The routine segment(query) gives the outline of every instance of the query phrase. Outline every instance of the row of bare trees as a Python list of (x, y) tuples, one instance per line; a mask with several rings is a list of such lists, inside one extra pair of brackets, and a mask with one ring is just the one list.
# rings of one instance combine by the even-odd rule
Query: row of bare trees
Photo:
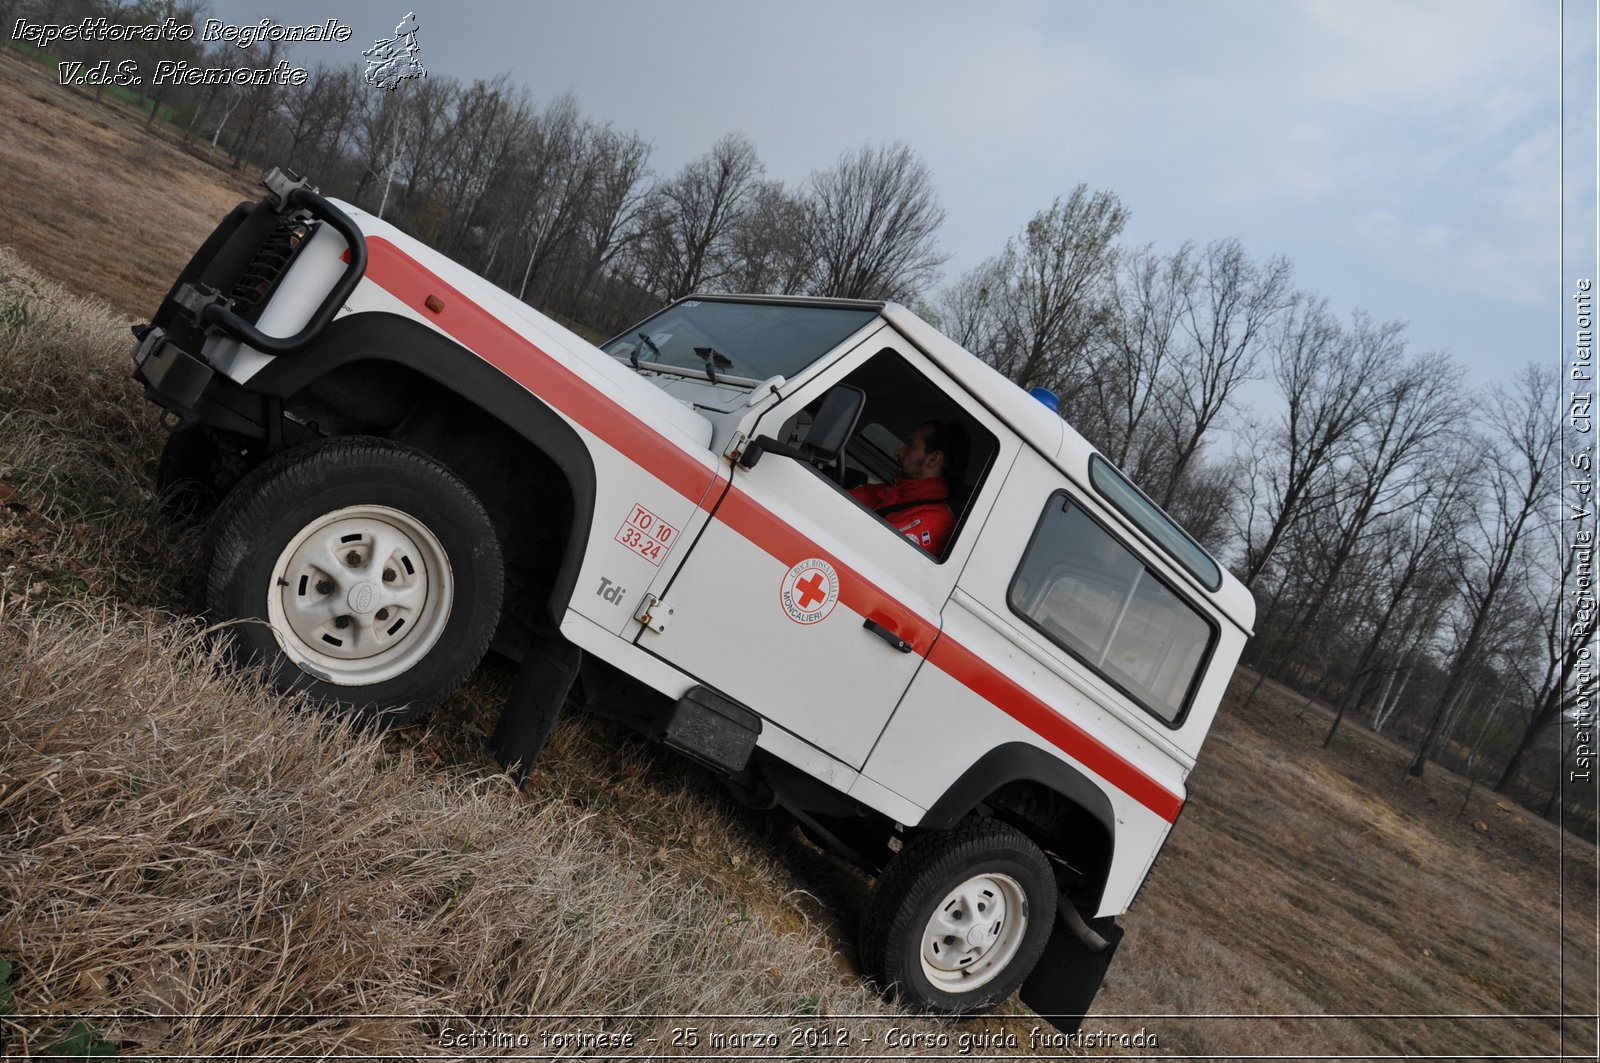
[[(1129, 212), (1113, 193), (1076, 186), (1042, 209), (990, 259), (939, 289), (941, 209), (927, 165), (904, 143), (860, 145), (793, 186), (769, 177), (752, 141), (732, 132), (671, 173), (655, 173), (647, 140), (586, 115), (571, 94), (538, 105), (505, 77), (467, 83), (434, 75), (382, 92), (352, 67), (315, 66), (299, 86), (174, 86), (142, 105), (168, 119), (186, 144), (238, 166), (286, 165), (407, 229), (525, 300), (601, 332), (614, 331), (675, 297), (710, 290), (900, 299), (928, 312), (948, 334), (1024, 387), (1051, 387), (1071, 422), (1212, 549), (1251, 587), (1261, 608), (1251, 664), (1336, 706), (1328, 741), (1348, 718), (1414, 741), (1416, 773), (1431, 758), (1488, 773), (1499, 790), (1549, 791), (1567, 713), (1594, 688), (1578, 689), (1579, 659), (1561, 594), (1575, 576), (1558, 498), (1563, 448), (1553, 380), (1532, 371), (1478, 396), (1465, 391), (1448, 356), (1412, 351), (1401, 324), (1335, 314), (1326, 300), (1297, 289), (1287, 260), (1255, 258), (1229, 238), (1165, 251), (1120, 243)], [(196, 14), (175, 0), (115, 6), (96, 0), (63, 0), (54, 20), (104, 13), (122, 22)], [(282, 48), (258, 43), (247, 57), (174, 41), (162, 48), (201, 65), (273, 64)], [(113, 46), (61, 42), (59, 58), (94, 59)]]
[[(270, 68), (291, 53), (282, 44), (261, 40), (244, 50), (229, 42), (204, 43), (198, 36), (135, 44), (87, 40), (56, 41), (51, 58), (88, 62), (136, 56), (146, 77), (141, 104), (152, 123), (166, 117), (190, 147), (241, 168), (279, 165), (314, 176), (319, 186), (384, 216), (521, 297), (604, 332), (619, 327), (664, 302), (698, 290), (825, 292), (842, 296), (911, 299), (934, 284), (944, 257), (935, 244), (943, 216), (926, 163), (905, 144), (864, 144), (794, 187), (768, 179), (754, 143), (731, 133), (671, 174), (653, 173), (650, 145), (641, 137), (585, 115), (570, 94), (538, 106), (506, 76), (467, 83), (435, 73), (387, 91), (365, 82), (359, 61), (342, 66), (310, 65), (299, 83), (154, 85), (148, 77), (157, 58), (219, 68)], [(194, 24), (204, 14), (196, 0), (63, 0), (59, 3), (0, 0), (0, 15), (74, 24), (98, 16), (117, 24)], [(323, 54), (330, 45), (303, 45), (300, 54)]]
[[(285, 92), (280, 126), (265, 133), (250, 157), (282, 159), (403, 226), (521, 297), (606, 332), (622, 326), (663, 303), (696, 291), (825, 292), (839, 296), (910, 299), (933, 282), (943, 258), (934, 241), (943, 218), (926, 164), (904, 144), (870, 144), (848, 151), (795, 189), (769, 179), (753, 142), (730, 133), (674, 173), (656, 176), (649, 167), (650, 147), (642, 138), (585, 117), (570, 95), (538, 108), (503, 78), (466, 85), (442, 77), (397, 92), (357, 94), (353, 120), (332, 121), (333, 110), (305, 102), (320, 92), (343, 98), (341, 76), (320, 72), (304, 88)], [(330, 115), (319, 126), (289, 119), (306, 115)]]

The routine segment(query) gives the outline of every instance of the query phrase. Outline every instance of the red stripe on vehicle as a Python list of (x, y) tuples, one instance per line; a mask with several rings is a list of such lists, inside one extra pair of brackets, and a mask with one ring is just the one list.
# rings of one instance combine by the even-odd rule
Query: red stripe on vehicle
[[(706, 489), (721, 475), (648, 426), (559, 361), (384, 238), (369, 236), (367, 276), (441, 329), (693, 503), (710, 506)], [(841, 575), (841, 602), (858, 614), (885, 622), (940, 670), (1166, 820), (1174, 822), (1183, 801), (965, 647), (951, 639), (849, 565), (825, 552), (739, 488), (731, 487), (717, 510), (717, 519), (787, 567), (812, 556), (825, 558)], [(445, 299), (444, 309), (437, 313), (424, 309), (430, 294)]]
[[(691, 501), (700, 504), (712, 482), (722, 478), (720, 473), (645, 425), (636, 416), (430, 270), (381, 237), (367, 237), (369, 257), (366, 276), (490, 363)], [(429, 295), (444, 299), (444, 309), (436, 313), (424, 308)]]
[(1175, 821), (1183, 801), (1077, 725), (965, 647), (946, 636), (938, 639), (927, 661), (1064, 752), (1102, 778), (1169, 822)]

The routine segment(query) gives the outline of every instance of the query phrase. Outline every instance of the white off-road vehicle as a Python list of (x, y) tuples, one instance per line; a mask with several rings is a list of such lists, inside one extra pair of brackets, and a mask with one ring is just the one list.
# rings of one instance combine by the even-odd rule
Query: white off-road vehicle
[[(1089, 1006), (1121, 933), (1113, 918), (1129, 908), (1185, 802), (1185, 783), (1254, 620), (1250, 593), (1057, 415), (898, 304), (820, 299), (700, 296), (678, 302), (598, 348), (388, 224), (274, 170), (262, 202), (241, 204), (207, 240), (137, 340), (136, 373), (173, 428), (158, 474), (171, 506), (211, 512), (200, 576), (211, 616), (259, 620), (232, 629), (239, 659), (267, 662), (281, 684), (370, 717), (413, 718), (455, 691), (491, 647), (523, 663), (495, 737), (501, 760), (525, 772), (565, 702), (623, 721), (706, 764), (747, 801), (787, 809), (808, 831), (877, 877), (860, 938), (860, 965), (907, 1006), (957, 1015), (982, 1011), (1013, 993), (1069, 1029)], [(945, 469), (954, 530), (938, 552), (848, 489), (895, 479), (906, 440), (930, 422), (958, 433), (968, 454)]]

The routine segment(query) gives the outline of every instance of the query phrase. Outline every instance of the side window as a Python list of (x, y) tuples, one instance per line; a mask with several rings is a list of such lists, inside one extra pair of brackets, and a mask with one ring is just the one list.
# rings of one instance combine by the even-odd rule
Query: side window
[[(840, 466), (834, 470), (836, 482), (859, 505), (875, 513), (889, 530), (941, 563), (959, 538), (969, 505), (985, 479), (999, 449), (999, 441), (942, 388), (895, 350), (886, 347), (844, 378), (842, 382), (862, 388), (868, 399), (856, 432), (848, 444)], [(918, 466), (922, 442), (931, 438), (949, 440), (938, 453), (946, 455), (940, 476), (928, 476), (929, 469)], [(932, 497), (933, 514), (917, 501)]]
[(1064, 492), (1052, 494), (1007, 594), (1011, 609), (1065, 650), (1091, 667), (1164, 722), (1175, 727), (1184, 712), (1215, 638), (1215, 625)]

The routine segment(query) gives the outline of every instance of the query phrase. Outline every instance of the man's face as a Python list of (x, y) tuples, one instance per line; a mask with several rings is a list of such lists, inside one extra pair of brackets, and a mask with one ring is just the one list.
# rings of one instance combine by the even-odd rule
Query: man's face
[(919, 479), (936, 477), (942, 475), (943, 467), (943, 453), (938, 451), (929, 452), (926, 448), (927, 437), (931, 431), (930, 426), (925, 425), (917, 428), (906, 443), (896, 453), (896, 457), (900, 464), (902, 475), (907, 479)]

